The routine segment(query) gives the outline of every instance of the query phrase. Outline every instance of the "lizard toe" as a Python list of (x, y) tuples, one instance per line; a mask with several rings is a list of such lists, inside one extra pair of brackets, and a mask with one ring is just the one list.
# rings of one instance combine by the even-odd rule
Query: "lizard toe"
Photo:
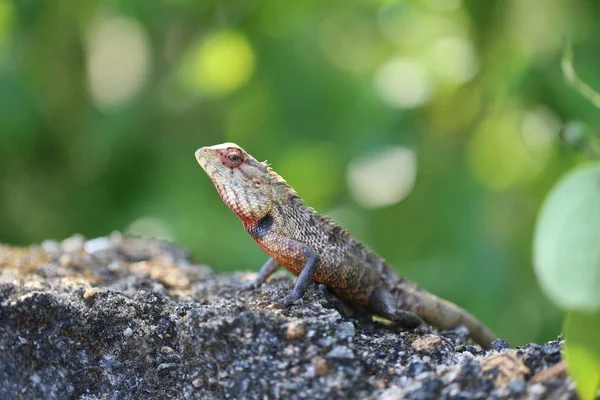
[(277, 302), (276, 304), (277, 308), (285, 308), (295, 304), (298, 300), (299, 299), (296, 299), (291, 296), (287, 296)]
[(416, 327), (414, 330), (415, 333), (421, 335), (432, 334), (434, 333), (432, 329), (429, 325), (423, 324)]
[(259, 286), (253, 281), (251, 281), (246, 283), (238, 285), (236, 289), (241, 292), (246, 291), (253, 290), (257, 288)]

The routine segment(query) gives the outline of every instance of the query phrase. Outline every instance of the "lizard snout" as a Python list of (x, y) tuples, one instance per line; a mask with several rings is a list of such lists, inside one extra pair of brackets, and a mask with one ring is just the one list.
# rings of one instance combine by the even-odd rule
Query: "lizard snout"
[(199, 161), (200, 159), (205, 158), (209, 148), (207, 147), (203, 147), (196, 150), (195, 154), (195, 158)]

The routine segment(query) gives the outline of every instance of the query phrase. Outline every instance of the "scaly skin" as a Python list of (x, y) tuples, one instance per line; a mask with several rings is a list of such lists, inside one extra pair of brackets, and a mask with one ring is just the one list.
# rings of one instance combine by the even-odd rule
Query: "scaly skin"
[(246, 230), (262, 250), (271, 257), (260, 270), (256, 278), (246, 287), (257, 287), (282, 265), (298, 277), (290, 294), (280, 301), (282, 306), (288, 306), (301, 298), (310, 284), (314, 282), (325, 284), (330, 291), (351, 307), (384, 317), (408, 329), (422, 327), (425, 323), (448, 329), (463, 325), (468, 328), (473, 339), (486, 348), (496, 336), (472, 315), (454, 304), (433, 295), (395, 273), (390, 265), (344, 229), (306, 205), (291, 187), (265, 163), (258, 161), (233, 142), (218, 145), (200, 148), (195, 154), (197, 161), (210, 178), (224, 202), (241, 220)]

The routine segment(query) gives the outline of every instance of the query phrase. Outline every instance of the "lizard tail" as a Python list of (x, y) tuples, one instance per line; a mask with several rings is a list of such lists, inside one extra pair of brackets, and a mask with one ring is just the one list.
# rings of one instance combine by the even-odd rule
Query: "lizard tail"
[(486, 349), (497, 337), (490, 329), (476, 318), (470, 313), (451, 302), (440, 298), (426, 291), (419, 288), (415, 285), (415, 287), (402, 287), (402, 291), (399, 296), (400, 303), (399, 306), (403, 309), (411, 311), (419, 316), (427, 323), (438, 327), (442, 329), (452, 329), (462, 325), (466, 326), (473, 340)]

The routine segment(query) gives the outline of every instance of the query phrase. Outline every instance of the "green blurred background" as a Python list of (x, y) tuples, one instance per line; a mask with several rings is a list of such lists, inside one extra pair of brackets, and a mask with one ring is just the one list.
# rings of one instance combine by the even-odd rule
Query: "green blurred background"
[(174, 239), (193, 251), (197, 261), (221, 270), (258, 270), (265, 258), (220, 199), (192, 155), (198, 147), (233, 140), (261, 161), (265, 159), (318, 211), (327, 212), (391, 262), (402, 273), (431, 291), (473, 311), (513, 345), (552, 339), (559, 333), (562, 314), (540, 292), (532, 270), (531, 243), (537, 210), (551, 185), (581, 157), (564, 144), (577, 145), (584, 132), (598, 126), (599, 112), (564, 83), (560, 69), (561, 38), (567, 33), (573, 38), (577, 71), (591, 86), (600, 87), (600, 2), (577, 0), (286, 1), (282, 0), (112, 0), (96, 1), (0, 0), (0, 242), (24, 245), (50, 238), (62, 239), (78, 231), (90, 238), (118, 230)]

